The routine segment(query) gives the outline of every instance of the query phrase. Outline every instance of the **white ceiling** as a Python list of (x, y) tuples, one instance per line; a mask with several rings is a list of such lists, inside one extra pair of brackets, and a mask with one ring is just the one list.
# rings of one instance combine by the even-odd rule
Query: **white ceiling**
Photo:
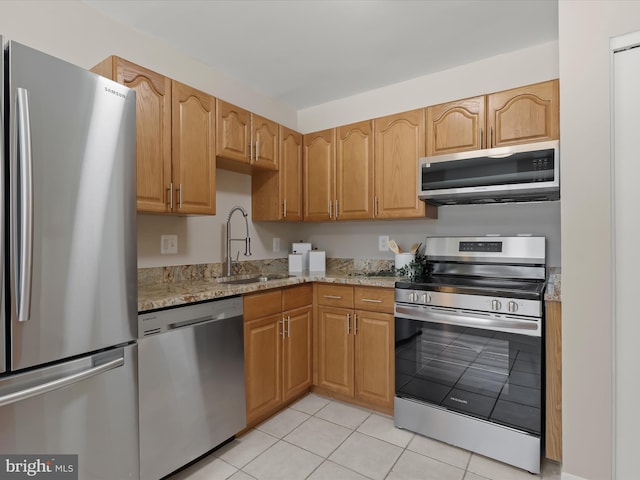
[(192, 0), (184, 1), (130, 0), (83, 0), (89, 5), (120, 22), (170, 45), (189, 56), (275, 100), (297, 110), (497, 55), (558, 39), (558, 0)]

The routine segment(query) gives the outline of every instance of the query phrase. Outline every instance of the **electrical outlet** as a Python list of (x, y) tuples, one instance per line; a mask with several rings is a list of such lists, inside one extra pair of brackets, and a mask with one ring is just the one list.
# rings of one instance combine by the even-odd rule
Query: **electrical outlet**
[(161, 249), (160, 254), (177, 254), (178, 243), (178, 239), (177, 235), (161, 235)]
[(389, 236), (385, 235), (380, 235), (378, 238), (378, 250), (381, 251), (389, 251), (388, 240), (389, 242)]
[(273, 244), (272, 248), (273, 252), (279, 252), (280, 250), (280, 238), (274, 237), (273, 240)]

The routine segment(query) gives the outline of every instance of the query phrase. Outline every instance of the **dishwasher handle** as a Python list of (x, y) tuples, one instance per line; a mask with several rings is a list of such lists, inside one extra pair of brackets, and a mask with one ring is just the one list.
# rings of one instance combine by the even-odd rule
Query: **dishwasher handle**
[(229, 319), (238, 318), (242, 321), (242, 316), (221, 314), (222, 315), (212, 316), (209, 315), (197, 318), (167, 324), (167, 330), (173, 330), (192, 326), (207, 323), (215, 322)]

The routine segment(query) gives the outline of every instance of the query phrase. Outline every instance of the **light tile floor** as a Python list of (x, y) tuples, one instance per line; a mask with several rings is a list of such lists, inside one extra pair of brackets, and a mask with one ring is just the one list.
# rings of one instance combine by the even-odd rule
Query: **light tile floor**
[(534, 476), (527, 472), (476, 454), (394, 427), (393, 418), (313, 394), (309, 394), (241, 437), (234, 440), (186, 469), (171, 476), (166, 480), (304, 480), (520, 480), (561, 480), (560, 465), (553, 462), (544, 462), (542, 474)]

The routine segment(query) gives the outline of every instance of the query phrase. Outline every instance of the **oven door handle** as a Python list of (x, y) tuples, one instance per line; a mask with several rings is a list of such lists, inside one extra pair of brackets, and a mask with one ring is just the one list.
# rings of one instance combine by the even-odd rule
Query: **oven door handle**
[(512, 317), (506, 318), (500, 318), (485, 316), (477, 316), (469, 314), (462, 315), (458, 312), (444, 313), (434, 311), (429, 307), (415, 307), (400, 305), (396, 305), (395, 310), (396, 317), (405, 318), (421, 321), (477, 328), (516, 333), (532, 336), (541, 336), (540, 322), (529, 320), (520, 319)]

